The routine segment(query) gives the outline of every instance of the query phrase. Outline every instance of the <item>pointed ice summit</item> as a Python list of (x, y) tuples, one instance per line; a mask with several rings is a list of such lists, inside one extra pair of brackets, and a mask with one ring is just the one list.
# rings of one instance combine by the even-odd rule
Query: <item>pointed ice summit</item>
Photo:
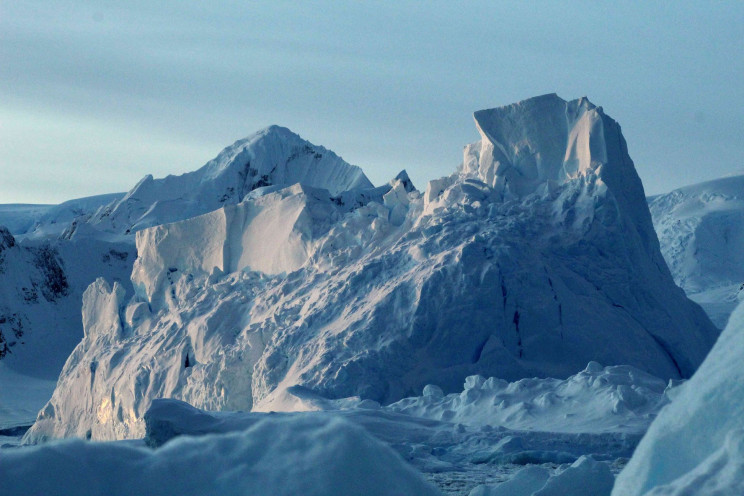
[[(329, 398), (359, 397), (388, 403), (419, 392), (427, 384), (437, 384), (445, 391), (459, 391), (465, 377), (476, 374), (513, 380), (525, 377), (569, 377), (594, 361), (607, 365), (628, 364), (663, 378), (691, 376), (719, 334), (703, 312), (676, 287), (660, 253), (642, 188), (617, 123), (585, 99), (566, 102), (553, 94), (474, 114), (482, 140), (466, 148), (462, 166), (453, 175), (429, 182), (424, 195), (415, 190), (405, 174), (374, 190), (354, 170), (341, 166), (330, 182), (305, 184), (317, 175), (296, 171), (300, 184), (263, 188), (244, 196), (256, 181), (235, 194), (236, 203), (190, 219), (140, 230), (137, 235), (138, 258), (132, 276), (137, 295), (127, 298), (119, 285), (100, 280), (90, 286), (84, 297), (85, 338), (69, 358), (53, 396), (26, 439), (87, 434), (98, 439), (137, 437), (144, 433), (142, 416), (155, 397), (176, 397), (203, 409), (264, 410), (300, 408), (292, 390)], [(144, 227), (148, 216), (134, 209), (124, 224)], [(222, 167), (208, 164), (197, 177), (220, 176)], [(200, 192), (225, 191), (205, 184)], [(306, 156), (304, 166), (312, 169), (314, 157)], [(227, 148), (225, 158), (240, 155)]]
[(218, 209), (222, 206), (241, 202), (246, 194), (256, 189), (269, 186), (288, 186), (299, 183), (307, 186), (326, 189), (335, 194), (352, 189), (373, 187), (359, 167), (350, 165), (333, 152), (312, 144), (286, 128), (274, 125), (266, 128), (225, 148), (212, 160), (198, 170), (181, 175), (155, 179), (149, 174), (122, 198), (99, 211), (88, 221), (98, 229), (121, 233), (133, 232), (143, 228), (189, 218)]

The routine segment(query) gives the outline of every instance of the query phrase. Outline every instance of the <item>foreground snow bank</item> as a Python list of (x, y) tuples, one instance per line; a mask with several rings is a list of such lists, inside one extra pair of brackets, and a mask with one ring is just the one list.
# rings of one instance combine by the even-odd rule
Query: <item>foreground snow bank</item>
[(683, 386), (671, 405), (662, 411), (643, 439), (626, 468), (619, 476), (612, 495), (619, 496), (647, 495), (744, 494), (744, 412), (744, 305), (740, 305), (732, 315), (728, 325), (711, 352), (692, 379)]
[(52, 443), (37, 447), (4, 451), (0, 461), (0, 478), (3, 494), (88, 495), (243, 495), (247, 494), (302, 495), (434, 495), (438, 492), (423, 481), (420, 476), (389, 448), (374, 439), (361, 428), (334, 416), (296, 416), (279, 419), (266, 417), (245, 431), (197, 437), (181, 437), (154, 451), (126, 443), (94, 443), (75, 440)]
[(644, 433), (661, 407), (667, 403), (667, 385), (663, 380), (630, 366), (603, 366), (591, 361), (584, 370), (564, 380), (549, 378), (533, 378), (510, 382), (495, 378), (484, 379), (480, 376), (471, 376), (466, 379), (462, 393), (444, 395), (439, 387), (431, 385), (425, 387), (423, 396), (404, 399), (387, 407), (390, 410), (415, 416), (479, 426), (490, 425), (522, 430), (586, 433), (613, 432)]

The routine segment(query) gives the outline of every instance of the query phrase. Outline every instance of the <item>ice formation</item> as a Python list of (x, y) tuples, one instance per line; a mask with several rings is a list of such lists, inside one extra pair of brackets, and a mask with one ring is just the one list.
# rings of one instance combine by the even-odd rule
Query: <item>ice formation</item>
[(629, 366), (604, 367), (592, 361), (584, 370), (564, 380), (549, 378), (528, 378), (510, 383), (494, 377), (486, 379), (480, 376), (471, 376), (466, 379), (463, 392), (446, 395), (436, 385), (426, 385), (422, 396), (404, 399), (385, 407), (390, 410), (414, 416), (467, 424), (499, 426), (516, 430), (587, 433), (612, 432), (643, 434), (662, 406), (668, 402), (669, 385), (665, 381)]
[[(389, 403), (420, 392), (426, 384), (437, 384), (446, 392), (457, 391), (466, 376), (477, 374), (511, 380), (532, 376), (567, 377), (594, 361), (609, 365), (628, 364), (663, 378), (689, 377), (703, 359), (718, 333), (705, 314), (676, 287), (661, 255), (641, 186), (617, 123), (585, 99), (566, 102), (553, 94), (475, 114), (482, 141), (466, 148), (462, 168), (451, 176), (430, 182), (422, 195), (403, 174), (381, 188), (370, 188), (355, 169), (340, 168), (352, 175), (332, 188), (300, 173), (300, 187), (239, 182), (234, 204), (194, 218), (141, 230), (137, 236), (139, 258), (132, 276), (137, 295), (132, 298), (100, 279), (85, 294), (86, 337), (68, 359), (51, 402), (42, 410), (27, 440), (76, 435), (104, 439), (139, 437), (145, 432), (142, 417), (154, 397), (179, 397), (201, 408), (249, 410), (296, 385), (329, 399), (353, 396)], [(141, 213), (127, 198), (156, 198), (156, 183), (145, 181), (103, 219), (116, 229), (137, 229), (168, 218), (167, 198)], [(241, 163), (242, 143), (228, 149), (196, 176), (180, 176), (179, 184), (208, 177), (222, 182), (221, 164)], [(220, 196), (208, 196), (205, 205), (219, 205)], [(307, 153), (302, 163), (309, 168), (316, 155)], [(192, 210), (179, 203), (179, 219)]]
[(678, 189), (649, 199), (649, 206), (659, 238), (662, 252), (676, 281), (686, 292), (690, 298), (702, 305), (715, 324), (723, 328), (741, 296), (744, 283), (744, 176), (739, 175), (706, 182)]
[(619, 476), (613, 492), (613, 496), (655, 495), (705, 495), (709, 494), (738, 495), (744, 490), (744, 364), (744, 304), (738, 306), (716, 344), (695, 375), (683, 385), (671, 404), (663, 410), (650, 427), (627, 466)]

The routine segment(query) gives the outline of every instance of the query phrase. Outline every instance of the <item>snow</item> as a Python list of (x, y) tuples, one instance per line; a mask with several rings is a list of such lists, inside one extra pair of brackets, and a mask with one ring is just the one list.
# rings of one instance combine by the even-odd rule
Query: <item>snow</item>
[[(450, 177), (432, 182), (422, 196), (403, 173), (386, 186), (337, 193), (305, 185), (260, 187), (240, 197), (245, 200), (198, 217), (144, 229), (150, 218), (136, 213), (138, 261), (132, 275), (135, 296), (99, 285), (85, 303), (86, 336), (67, 361), (53, 396), (27, 439), (90, 435), (95, 439), (140, 438), (144, 433), (142, 417), (154, 398), (173, 397), (210, 410), (249, 410), (289, 402), (306, 409), (306, 402), (284, 396), (292, 386), (329, 401), (356, 396), (386, 404), (421, 393), (427, 384), (437, 384), (445, 394), (459, 391), (466, 376), (478, 375), (513, 381), (527, 377), (568, 378), (594, 361), (607, 365), (626, 364), (664, 379), (690, 376), (719, 334), (702, 311), (676, 287), (661, 256), (641, 186), (617, 124), (585, 99), (568, 102), (551, 95), (475, 115), (484, 140), (466, 149), (462, 168)], [(278, 130), (226, 150), (198, 176), (218, 178), (227, 167)], [(619, 388), (612, 393), (624, 408), (638, 399), (635, 391)], [(129, 195), (155, 194), (161, 186), (145, 181)], [(506, 180), (520, 168), (529, 181)], [(178, 207), (179, 217), (192, 211)]]
[(480, 486), (472, 490), (469, 496), (609, 496), (614, 482), (614, 478), (607, 464), (599, 462), (587, 456), (582, 456), (572, 464), (560, 472), (552, 475), (544, 468), (537, 466), (528, 466), (516, 473), (513, 478), (495, 487)]
[(723, 328), (739, 300), (739, 295), (744, 279), (744, 208), (744, 175), (722, 178), (678, 189), (649, 199), (649, 205), (659, 237), (662, 252), (676, 281), (687, 293), (690, 298), (702, 305), (716, 325)]
[(242, 201), (247, 194), (258, 188), (275, 185), (288, 186), (299, 183), (309, 187), (327, 189), (334, 195), (349, 190), (373, 187), (360, 168), (350, 165), (331, 151), (310, 143), (283, 127), (271, 126), (236, 142), (198, 170), (178, 176), (168, 176), (159, 180), (147, 175), (122, 198), (94, 215), (87, 221), (99, 230), (126, 234), (148, 227), (190, 218)]
[(742, 360), (744, 353), (744, 305), (739, 305), (731, 317), (729, 323), (709, 355), (695, 374), (681, 389), (669, 406), (664, 409), (652, 424), (624, 471), (619, 475), (613, 494), (617, 496), (684, 494), (741, 494), (744, 453), (742, 449), (742, 430), (744, 426), (744, 368)]
[(440, 388), (429, 384), (424, 388), (423, 396), (404, 399), (388, 406), (390, 410), (415, 416), (468, 424), (499, 426), (511, 429), (574, 433), (623, 432), (640, 434), (644, 433), (660, 408), (668, 402), (667, 382), (629, 366), (604, 367), (592, 361), (583, 371), (564, 380), (529, 378), (510, 383), (494, 377), (486, 379), (478, 375), (466, 378), (463, 392), (443, 396)]
[[(38, 412), (50, 398), (55, 387), (56, 381), (40, 379), (18, 373), (10, 369), (0, 361), (0, 430), (7, 430), (19, 427), (27, 427), (33, 424)], [(4, 444), (1, 434), (0, 436), (0, 445)]]
[[(379, 441), (391, 447), (409, 463), (449, 493), (466, 494), (476, 486), (509, 481), (525, 467), (528, 474), (532, 472), (531, 465), (540, 464), (540, 470), (553, 475), (562, 474), (563, 486), (581, 479), (583, 485), (591, 488), (604, 487), (604, 491), (596, 494), (609, 494), (613, 478), (611, 468), (631, 453), (640, 436), (616, 432), (585, 434), (565, 434), (553, 432), (515, 431), (501, 427), (480, 426), (475, 423), (455, 423), (418, 417), (395, 412), (387, 408), (348, 399), (345, 405), (325, 405), (329, 410), (281, 413), (205, 412), (178, 400), (155, 400), (145, 416), (147, 424), (145, 442), (154, 447), (166, 445), (178, 436), (202, 436), (218, 433), (238, 432), (250, 428), (268, 417), (281, 422), (286, 419), (340, 417), (362, 428)], [(562, 487), (557, 481), (551, 481), (550, 487)], [(537, 488), (545, 486), (544, 479)]]
[(36, 447), (3, 451), (0, 461), (0, 479), (4, 494), (87, 495), (236, 495), (255, 494), (294, 495), (298, 494), (323, 496), (332, 494), (387, 495), (434, 495), (438, 492), (427, 483), (390, 448), (375, 440), (361, 428), (336, 417), (303, 416), (279, 419), (265, 417), (244, 431), (196, 437), (180, 437), (155, 450), (131, 444), (86, 442), (79, 440), (60, 441)]

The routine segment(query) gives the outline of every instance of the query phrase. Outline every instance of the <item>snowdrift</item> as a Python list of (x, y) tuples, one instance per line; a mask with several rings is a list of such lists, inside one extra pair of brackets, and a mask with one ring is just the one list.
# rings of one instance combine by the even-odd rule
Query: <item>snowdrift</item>
[[(141, 437), (144, 431), (142, 417), (154, 398), (171, 396), (210, 410), (249, 410), (296, 385), (328, 399), (357, 396), (387, 404), (421, 392), (425, 384), (437, 384), (446, 392), (458, 391), (465, 377), (476, 374), (513, 381), (525, 377), (569, 377), (593, 361), (609, 365), (628, 364), (662, 378), (689, 377), (703, 359), (718, 333), (705, 314), (676, 287), (661, 255), (642, 188), (617, 123), (585, 99), (566, 102), (553, 94), (475, 114), (482, 141), (466, 148), (462, 167), (451, 176), (430, 182), (422, 195), (403, 174), (380, 189), (358, 188), (341, 193), (307, 186), (255, 188), (241, 203), (210, 214), (144, 230), (137, 235), (139, 259), (132, 278), (138, 294), (126, 298), (120, 288), (98, 280), (85, 295), (86, 336), (68, 360), (52, 400), (43, 410), (26, 440), (88, 435), (98, 439)], [(143, 228), (146, 215), (118, 217)]]
[(704, 362), (689, 382), (683, 385), (671, 404), (663, 410), (651, 426), (627, 466), (619, 476), (613, 492), (614, 496), (655, 495), (700, 495), (715, 494), (734, 495), (744, 493), (744, 364), (744, 305), (739, 305), (732, 315), (728, 325)]
[(374, 439), (362, 429), (337, 417), (315, 417), (265, 418), (243, 432), (175, 439), (156, 451), (132, 444), (87, 442), (79, 440), (60, 441), (37, 447), (3, 451), (0, 461), (0, 478), (3, 494), (86, 495), (240, 495), (253, 494), (326, 496), (348, 494), (390, 496), (439, 494), (392, 450)]

